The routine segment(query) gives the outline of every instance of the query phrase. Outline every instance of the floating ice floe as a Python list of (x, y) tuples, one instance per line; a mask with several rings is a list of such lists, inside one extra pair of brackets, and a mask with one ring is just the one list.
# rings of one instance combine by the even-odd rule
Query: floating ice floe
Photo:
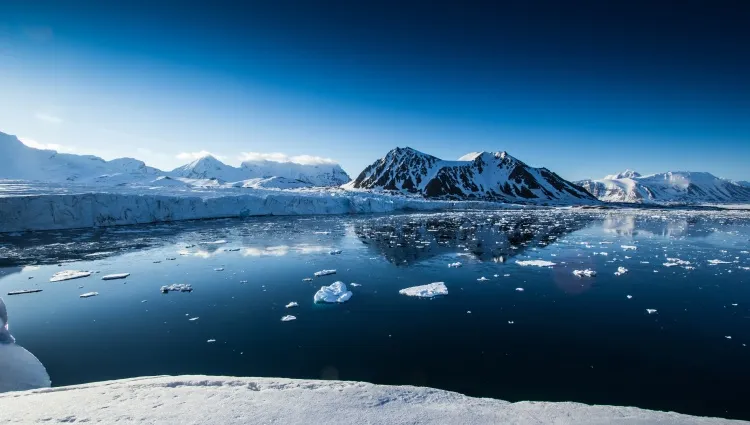
[(637, 246), (629, 245), (621, 245), (621, 248), (624, 250), (637, 250)]
[(730, 336), (725, 336), (726, 339), (732, 339), (732, 337)]
[(64, 271), (57, 272), (48, 280), (51, 282), (56, 282), (75, 279), (87, 277), (93, 273), (91, 271), (69, 270)]
[(517, 260), (516, 263), (521, 266), (528, 266), (547, 267), (551, 267), (556, 265), (556, 263), (544, 260)]
[(614, 274), (617, 276), (623, 275), (624, 274), (628, 272), (628, 271), (629, 270), (624, 267), (620, 266)]
[(689, 261), (682, 260), (678, 258), (667, 258), (667, 262), (662, 264), (666, 267), (683, 266), (687, 266), (691, 264), (691, 262)]
[(240, 248), (228, 248), (223, 251), (230, 252), (235, 252), (240, 251)]
[(515, 291), (519, 292), (523, 292), (524, 290), (524, 288), (518, 287), (519, 288), (515, 288)]
[(342, 250), (332, 250), (328, 253), (331, 255), (338, 255), (342, 253)]
[(322, 271), (315, 272), (314, 275), (315, 277), (319, 277), (336, 274), (336, 270), (320, 270)]
[(190, 318), (187, 320), (191, 321), (195, 321), (199, 320), (199, 317), (192, 317), (194, 318)]
[(310, 282), (314, 280), (311, 278), (303, 278), (302, 281), (305, 282)]
[(224, 268), (222, 267), (218, 267), (220, 268), (215, 268), (214, 271), (224, 271)]
[(646, 309), (646, 310), (648, 314), (652, 314), (657, 313), (657, 310), (655, 309)]
[(399, 294), (416, 297), (425, 298), (432, 298), (438, 296), (443, 296), (448, 295), (448, 290), (444, 283), (445, 282), (434, 282), (429, 284), (418, 286), (411, 287), (399, 290)]
[(221, 239), (222, 240), (218, 240), (210, 242), (203, 242), (206, 244), (226, 244), (227, 242), (227, 240)]
[(289, 308), (297, 307), (298, 305), (298, 303), (296, 302), (291, 302), (289, 303), (284, 307)]
[(449, 263), (448, 266), (450, 268), (458, 268), (462, 266), (462, 263), (460, 262), (456, 262), (452, 263)]
[(78, 297), (82, 298), (86, 298), (93, 297), (99, 295), (99, 293), (97, 292), (88, 292), (83, 294), (82, 294)]
[(626, 295), (627, 300), (628, 299), (632, 299), (632, 295)]
[(281, 318), (282, 323), (283, 322), (286, 322), (296, 320), (296, 317), (292, 315), (286, 315)]
[(167, 293), (171, 291), (188, 292), (192, 292), (192, 286), (189, 284), (172, 284), (170, 285), (161, 287), (161, 292), (166, 294)]
[(324, 286), (314, 294), (314, 303), (342, 303), (347, 301), (352, 297), (352, 292), (347, 290), (346, 286), (342, 281), (338, 281), (328, 286)]
[(14, 295), (28, 294), (33, 293), (42, 292), (42, 289), (27, 289), (23, 290), (18, 290), (10, 291), (7, 293), (9, 296)]
[(214, 339), (209, 339), (208, 338), (207, 343), (213, 343), (217, 341)]
[(508, 321), (508, 324), (514, 324), (514, 321)]
[(489, 279), (483, 276), (479, 278), (478, 277), (477, 281), (484, 282), (484, 281), (488, 281)]
[(714, 260), (710, 260), (706, 261), (711, 265), (726, 264), (731, 264), (731, 262), (721, 260), (717, 259), (712, 259)]
[(586, 269), (584, 270), (575, 270), (574, 269), (573, 274), (578, 277), (594, 277), (598, 274), (594, 271), (590, 269)]
[(112, 274), (106, 275), (101, 278), (103, 280), (111, 280), (122, 279), (126, 278), (131, 274), (129, 273), (120, 273), (116, 274)]

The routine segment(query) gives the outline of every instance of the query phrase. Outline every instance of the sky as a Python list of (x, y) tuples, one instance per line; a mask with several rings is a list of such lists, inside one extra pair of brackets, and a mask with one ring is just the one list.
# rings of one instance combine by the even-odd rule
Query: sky
[(533, 166), (544, 166), (571, 180), (600, 177), (630, 168), (645, 174), (667, 171), (708, 171), (726, 178), (750, 181), (750, 3), (743, 1), (581, 1), (502, 0), (482, 2), (284, 0), (268, 1), (163, 1), (1, 0), (0, 5), (0, 131), (17, 135), (30, 145), (112, 159), (128, 155), (162, 169), (171, 169), (209, 152), (228, 164), (238, 165), (244, 157), (262, 157), (311, 163), (337, 161), (353, 176), (393, 148), (408, 146), (445, 159), (455, 159), (471, 151), (505, 151)]

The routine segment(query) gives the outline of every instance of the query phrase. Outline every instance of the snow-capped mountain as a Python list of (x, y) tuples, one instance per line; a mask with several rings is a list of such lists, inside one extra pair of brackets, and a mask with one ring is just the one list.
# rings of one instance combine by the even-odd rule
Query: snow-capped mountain
[(545, 168), (533, 168), (504, 152), (477, 152), (465, 155), (456, 161), (446, 161), (407, 147), (393, 149), (384, 157), (367, 167), (356, 179), (343, 187), (351, 189), (380, 189), (418, 194), (430, 198), (463, 199), (478, 199), (517, 202), (530, 202), (539, 203), (551, 201), (556, 202), (577, 203), (595, 201), (594, 197), (582, 188), (565, 180)]
[(625, 172), (608, 176), (600, 180), (589, 180), (576, 182), (602, 201), (615, 202), (648, 203), (736, 203), (750, 202), (750, 186), (744, 186), (740, 183), (720, 178), (706, 172), (667, 172), (644, 176), (629, 170)]
[(130, 181), (157, 177), (160, 171), (154, 168), (146, 166), (142, 161), (130, 158), (123, 158), (107, 161), (93, 155), (80, 155), (60, 153), (52, 150), (42, 150), (29, 147), (25, 145), (15, 136), (0, 132), (0, 179), (12, 179), (37, 181), (74, 182), (81, 182), (85, 183), (111, 181)]
[(290, 162), (278, 162), (266, 160), (260, 160), (256, 161), (246, 161), (242, 163), (240, 168), (245, 176), (245, 179), (267, 179), (271, 177), (280, 177), (290, 181), (297, 181), (309, 184), (313, 186), (339, 186), (348, 182), (351, 180), (348, 174), (337, 164), (302, 164)]
[(301, 164), (290, 162), (279, 162), (264, 160), (243, 162), (239, 168), (225, 164), (211, 155), (207, 155), (172, 171), (170, 176), (194, 179), (213, 179), (225, 182), (243, 182), (247, 181), (247, 185), (239, 184), (234, 186), (247, 187), (255, 187), (259, 185), (266, 187), (277, 187), (282, 188), (312, 186), (337, 186), (347, 183), (350, 179), (347, 173), (337, 164)]

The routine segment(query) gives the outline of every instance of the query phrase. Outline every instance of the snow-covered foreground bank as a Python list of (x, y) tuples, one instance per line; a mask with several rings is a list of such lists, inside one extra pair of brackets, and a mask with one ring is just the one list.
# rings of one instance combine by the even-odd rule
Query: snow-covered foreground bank
[(279, 215), (384, 213), (400, 211), (429, 211), (475, 209), (520, 208), (513, 205), (490, 202), (461, 202), (428, 200), (420, 198), (355, 191), (329, 190), (265, 190), (261, 189), (179, 190), (167, 188), (141, 188), (127, 187), (102, 189), (87, 186), (65, 185), (48, 185), (42, 188), (22, 182), (0, 181), (0, 233), (33, 230), (47, 230), (150, 223), (197, 219)]
[(276, 378), (245, 378), (194, 376), (140, 378), (6, 394), (0, 395), (0, 423), (97, 422), (207, 424), (358, 424), (579, 424), (723, 424), (744, 422), (652, 411), (630, 407), (592, 406), (576, 403), (526, 402), (511, 403), (499, 400), (466, 397), (460, 394), (435, 389), (405, 386), (383, 386), (360, 382), (297, 380)]

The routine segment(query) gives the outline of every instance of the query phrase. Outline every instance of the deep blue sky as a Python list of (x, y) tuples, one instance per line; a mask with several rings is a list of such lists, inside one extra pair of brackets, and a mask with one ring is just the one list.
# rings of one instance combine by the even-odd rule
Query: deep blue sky
[(743, 1), (499, 1), (485, 3), (408, 1), (139, 1), (0, 1), (0, 129), (36, 143), (106, 157), (133, 156), (164, 169), (185, 163), (191, 152), (209, 151), (236, 165), (241, 151), (334, 158), (353, 175), (395, 146), (409, 146), (450, 160), (478, 150), (505, 150), (532, 165), (545, 166), (570, 179), (598, 177), (631, 167), (645, 173), (673, 170), (709, 171), (727, 178), (750, 180), (750, 3)]

